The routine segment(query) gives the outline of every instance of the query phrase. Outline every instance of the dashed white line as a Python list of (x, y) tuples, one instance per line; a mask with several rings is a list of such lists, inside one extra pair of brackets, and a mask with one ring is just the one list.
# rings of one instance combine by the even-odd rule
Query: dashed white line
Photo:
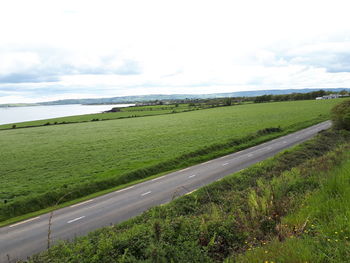
[(35, 220), (41, 218), (39, 217), (34, 217), (36, 218), (32, 218), (21, 222), (8, 226), (11, 228), (25, 223)]
[(140, 195), (143, 196), (147, 195), (151, 193), (151, 191), (149, 191)]
[(86, 217), (84, 216), (79, 217), (68, 221), (66, 222), (69, 224), (75, 222), (84, 218)]
[(150, 181), (156, 181), (162, 179), (162, 177), (158, 177), (158, 178), (153, 179)]
[(223, 163), (225, 164), (221, 164), (224, 166), (228, 165), (230, 163)]
[(125, 191), (131, 189), (135, 187), (135, 185), (133, 186), (131, 186), (127, 188), (122, 189), (116, 192), (117, 193)]
[(77, 204), (75, 204), (70, 206), (71, 208), (85, 204), (90, 202), (94, 200), (95, 199), (91, 199)]
[(187, 178), (192, 178), (196, 176), (194, 173), (193, 175), (191, 175)]

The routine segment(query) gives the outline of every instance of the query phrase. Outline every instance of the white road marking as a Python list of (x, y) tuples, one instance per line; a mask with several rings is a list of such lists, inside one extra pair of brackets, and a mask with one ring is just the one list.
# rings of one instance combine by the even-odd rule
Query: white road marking
[(254, 155), (251, 153), (247, 155), (249, 156), (247, 157), (252, 157)]
[(151, 191), (149, 191), (140, 195), (143, 196), (147, 195), (151, 193)]
[(69, 224), (77, 221), (81, 219), (85, 218), (85, 216), (81, 216), (81, 217), (76, 218), (68, 221), (67, 223)]
[(135, 187), (135, 185), (133, 186), (131, 186), (127, 188), (122, 189), (116, 192), (117, 193), (131, 189)]
[(188, 167), (188, 168), (183, 169), (178, 172), (183, 172), (188, 170), (192, 167)]
[(221, 164), (224, 166), (228, 165), (230, 163), (223, 163), (225, 164)]
[(192, 178), (196, 176), (195, 173), (194, 175), (191, 175), (187, 178)]
[(9, 226), (10, 228), (26, 223), (40, 218), (40, 216), (38, 217), (32, 218), (15, 224)]
[(158, 178), (153, 179), (150, 181), (156, 181), (162, 179), (162, 177), (158, 177)]
[(95, 199), (91, 199), (77, 204), (75, 204), (70, 206), (71, 208), (85, 204), (90, 202), (94, 200)]

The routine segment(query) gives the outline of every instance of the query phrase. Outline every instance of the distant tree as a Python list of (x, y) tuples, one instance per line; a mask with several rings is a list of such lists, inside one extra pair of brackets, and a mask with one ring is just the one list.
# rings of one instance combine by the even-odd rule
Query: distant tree
[(231, 106), (232, 104), (232, 99), (231, 98), (227, 98), (226, 100), (225, 98), (225, 105), (227, 106)]
[(12, 124), (12, 129), (15, 129), (16, 127), (15, 123), (13, 126)]
[(339, 94), (342, 95), (348, 95), (348, 92), (344, 89), (340, 91)]
[(350, 130), (350, 100), (346, 100), (332, 108), (332, 113), (331, 118), (332, 116), (333, 126), (337, 129), (343, 129)]
[(257, 103), (268, 102), (272, 99), (272, 95), (261, 95), (263, 96), (259, 96), (255, 98), (254, 102)]

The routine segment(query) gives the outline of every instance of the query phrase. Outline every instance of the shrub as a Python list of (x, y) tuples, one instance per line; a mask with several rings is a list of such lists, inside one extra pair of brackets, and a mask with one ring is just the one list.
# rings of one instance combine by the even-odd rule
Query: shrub
[(333, 124), (336, 129), (343, 129), (350, 130), (350, 100), (347, 100), (333, 107), (332, 112), (332, 118)]

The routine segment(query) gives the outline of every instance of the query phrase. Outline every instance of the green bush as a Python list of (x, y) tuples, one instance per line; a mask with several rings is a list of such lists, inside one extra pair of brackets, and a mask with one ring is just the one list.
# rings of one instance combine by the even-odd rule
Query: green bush
[(350, 130), (350, 100), (347, 100), (333, 107), (332, 112), (332, 118), (334, 127), (338, 129), (343, 129)]

